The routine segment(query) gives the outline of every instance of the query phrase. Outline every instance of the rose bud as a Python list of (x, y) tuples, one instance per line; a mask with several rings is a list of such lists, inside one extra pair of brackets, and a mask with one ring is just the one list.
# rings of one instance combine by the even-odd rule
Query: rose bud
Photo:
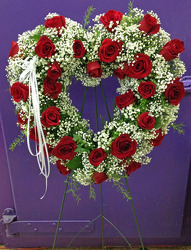
[(102, 71), (101, 66), (99, 62), (95, 61), (96, 62), (91, 62), (86, 65), (87, 70), (87, 74), (91, 74), (89, 75), (94, 78), (101, 77), (102, 73)]
[(105, 149), (99, 148), (92, 150), (89, 155), (89, 159), (90, 163), (94, 166), (96, 166), (100, 165), (101, 162), (107, 157), (107, 153), (103, 150)]
[(124, 70), (120, 68), (118, 68), (114, 71), (114, 75), (118, 77), (120, 79), (124, 79), (126, 75), (125, 74)]
[(98, 173), (100, 172), (94, 172), (92, 177), (92, 181), (96, 184), (101, 184), (103, 182), (108, 179), (108, 177), (104, 172)]
[(47, 76), (51, 78), (56, 80), (61, 77), (62, 73), (62, 70), (59, 64), (55, 61), (53, 63), (49, 64), (49, 68), (47, 74)]
[(47, 76), (46, 76), (44, 81), (43, 82), (43, 87), (44, 89), (43, 94), (44, 94), (50, 97), (54, 100), (56, 100), (57, 99), (59, 94), (60, 94), (62, 90), (62, 86), (60, 82), (56, 82), (56, 80), (51, 78)]
[(157, 23), (157, 19), (156, 18), (151, 16), (150, 14), (146, 14), (140, 23), (139, 30), (144, 31), (147, 35), (151, 34), (155, 34), (159, 31), (160, 27), (160, 24)]
[(27, 115), (21, 110), (19, 110), (18, 112), (17, 110), (18, 124), (21, 125), (27, 124), (28, 120), (28, 118), (25, 118), (23, 117)]
[(133, 161), (132, 160), (128, 165), (127, 163), (127, 167), (125, 167), (126, 173), (129, 177), (130, 173), (134, 172), (135, 171), (141, 167), (141, 163)]
[(133, 96), (133, 92), (130, 90), (129, 89), (127, 93), (126, 91), (126, 93), (116, 97), (115, 100), (116, 104), (119, 109), (121, 109), (128, 106), (133, 103), (134, 103), (136, 99), (137, 98)]
[(18, 54), (19, 50), (19, 47), (17, 42), (13, 41), (12, 40), (12, 44), (11, 49), (9, 53), (9, 56), (7, 57), (12, 57), (17, 54)]
[(62, 162), (63, 161), (60, 160), (56, 161), (57, 168), (62, 175), (66, 175), (71, 173), (72, 170), (67, 168)]
[(76, 58), (80, 58), (84, 56), (85, 52), (85, 48), (83, 44), (80, 40), (74, 40), (73, 49), (75, 59)]
[(162, 131), (163, 130), (159, 129), (155, 131), (156, 137), (155, 139), (151, 139), (150, 143), (154, 146), (158, 146), (161, 145), (162, 142), (164, 138), (165, 134), (163, 135), (162, 136)]
[(60, 37), (60, 31), (61, 27), (62, 27), (66, 28), (65, 23), (65, 17), (63, 16), (56, 16), (54, 17), (53, 17), (49, 19), (48, 18), (45, 22), (45, 27), (48, 28), (57, 28), (58, 34)]
[(173, 83), (169, 84), (166, 89), (164, 94), (167, 100), (173, 105), (177, 106), (180, 102), (183, 97), (184, 97), (185, 93), (184, 84), (178, 80), (180, 79), (178, 78), (176, 78)]
[[(120, 11), (110, 10), (103, 16), (101, 16), (100, 20), (109, 32), (114, 32), (112, 31), (118, 24), (119, 26), (121, 19), (122, 21), (123, 15)], [(110, 24), (111, 20), (113, 23), (111, 27), (110, 28)]]
[(160, 56), (161, 55), (166, 59), (164, 60), (169, 61), (173, 59), (178, 57), (178, 55), (184, 51), (184, 42), (178, 39), (174, 39), (166, 43), (163, 47), (160, 52)]

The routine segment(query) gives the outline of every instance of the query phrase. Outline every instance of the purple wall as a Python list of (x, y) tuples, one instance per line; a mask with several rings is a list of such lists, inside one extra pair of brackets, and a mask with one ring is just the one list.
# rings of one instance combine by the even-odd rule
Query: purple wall
[[(0, 11), (1, 27), (0, 31), (1, 43), (0, 49), (1, 55), (0, 61), (1, 71), (0, 99), (2, 122), (0, 119), (0, 155), (1, 159), (0, 192), (0, 214), (7, 207), (15, 208), (18, 221), (40, 221), (44, 220), (51, 221), (57, 220), (63, 191), (65, 184), (63, 178), (53, 166), (52, 168), (48, 192), (44, 200), (40, 201), (44, 186), (43, 178), (39, 176), (36, 160), (30, 156), (25, 146), (18, 148), (13, 152), (7, 150), (8, 146), (19, 132), (16, 123), (17, 119), (14, 113), (14, 107), (10, 100), (9, 85), (5, 77), (6, 73), (4, 69), (7, 64), (7, 58), (11, 45), (12, 40), (17, 40), (18, 34), (35, 27), (44, 22), (44, 18), (48, 12), (56, 12), (77, 21), (82, 22), (85, 10), (92, 4), (96, 9), (95, 14), (103, 13), (110, 9), (115, 9), (125, 13), (128, 7), (128, 0), (96, 0), (92, 1), (86, 0), (56, 0), (52, 1), (42, 0), (0, 0)], [(142, 233), (146, 243), (158, 244), (175, 244), (188, 242), (187, 238), (181, 238), (183, 218), (190, 162), (191, 136), (191, 115), (190, 111), (191, 97), (188, 93), (182, 103), (179, 121), (186, 123), (185, 136), (180, 136), (172, 132), (166, 137), (162, 146), (155, 149), (152, 155), (153, 159), (150, 165), (143, 168), (133, 174), (129, 181)], [(184, 41), (186, 50), (181, 56), (187, 67), (187, 75), (191, 75), (191, 71), (189, 67), (191, 56), (190, 52), (191, 38), (190, 28), (191, 18), (191, 0), (182, 1), (176, 0), (160, 0), (156, 1), (148, 0), (134, 0), (134, 6), (139, 8), (156, 11), (161, 19), (162, 27), (171, 34), (171, 38), (178, 38)], [(104, 191), (104, 210), (108, 218), (121, 229), (124, 234), (130, 238), (132, 243), (139, 243), (136, 229), (131, 210), (130, 203), (127, 204), (111, 185), (107, 183), (103, 185)], [(77, 207), (71, 195), (67, 196), (63, 220), (90, 220), (100, 213), (99, 194), (99, 187), (97, 187), (97, 202), (88, 199), (88, 188), (81, 188), (82, 201)], [(0, 229), (0, 239), (7, 245), (14, 246), (50, 246), (53, 239), (53, 234), (30, 233), (7, 239), (3, 230)], [(93, 232), (82, 234), (83, 241), (79, 241), (75, 244), (88, 245), (91, 239), (92, 246), (99, 246), (101, 242), (96, 240), (101, 238), (100, 222), (96, 222)], [(95, 127), (94, 103), (91, 96), (92, 89), (88, 89), (86, 105), (83, 115), (91, 120), (91, 126)], [(104, 80), (103, 85), (109, 102), (115, 95), (115, 90), (118, 85), (116, 78)], [(125, 243), (119, 237), (109, 226), (105, 224), (106, 243), (112, 245)], [(79, 93), (84, 89), (79, 83), (77, 87), (72, 85), (71, 94), (74, 104), (81, 103), (82, 97)], [(100, 92), (98, 90), (99, 106), (99, 112), (107, 118)], [(58, 245), (63, 246), (73, 234), (68, 232), (63, 238), (59, 238)], [(77, 230), (76, 225), (73, 221), (73, 229)], [(39, 230), (45, 230), (43, 223)], [(12, 176), (10, 180), (8, 169), (10, 170)], [(187, 211), (187, 217), (191, 216)], [(11, 184), (13, 191), (12, 197)]]

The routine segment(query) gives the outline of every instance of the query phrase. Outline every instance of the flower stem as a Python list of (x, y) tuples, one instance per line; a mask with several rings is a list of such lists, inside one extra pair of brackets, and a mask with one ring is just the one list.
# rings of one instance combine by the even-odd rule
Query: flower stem
[(101, 90), (103, 97), (106, 108), (109, 120), (111, 123), (111, 117), (109, 111), (109, 110), (105, 96), (103, 88), (102, 83), (100, 83)]
[(82, 104), (81, 111), (80, 112), (82, 117), (82, 114), (84, 106), (86, 95), (88, 87), (86, 87), (85, 90)]
[(141, 234), (140, 229), (137, 218), (135, 210), (133, 203), (132, 198), (130, 191), (130, 189), (127, 181), (127, 177), (124, 173), (125, 181), (129, 195), (132, 209), (136, 225), (138, 231), (139, 237), (141, 244), (141, 250), (146, 250), (146, 248), (144, 246)]
[(103, 212), (103, 201), (102, 188), (102, 184), (100, 184), (100, 190), (101, 204), (101, 217), (102, 231), (102, 249), (104, 249), (104, 230), (103, 217), (104, 219)]
[(67, 177), (65, 189), (64, 193), (61, 207), (60, 211), (59, 218), (56, 230), (54, 241), (53, 245), (52, 250), (54, 250), (56, 244), (58, 232), (60, 225), (61, 218), (63, 211), (63, 209), (65, 201), (66, 194), (68, 186), (69, 180), (69, 174)]

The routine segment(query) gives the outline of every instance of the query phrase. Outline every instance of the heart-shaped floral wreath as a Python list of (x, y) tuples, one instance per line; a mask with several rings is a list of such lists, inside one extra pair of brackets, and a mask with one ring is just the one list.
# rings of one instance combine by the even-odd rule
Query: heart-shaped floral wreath
[[(157, 15), (151, 11), (144, 15), (142, 10), (135, 8), (123, 15), (120, 11), (110, 10), (105, 14), (97, 15), (93, 21), (97, 23), (93, 27), (86, 30), (78, 23), (55, 13), (48, 14), (44, 25), (37, 26), (34, 30), (25, 32), (18, 37), (18, 42), (13, 42), (9, 56), (8, 77), (11, 86), (10, 90), (16, 109), (18, 117), (18, 124), (26, 135), (29, 130), (30, 139), (39, 142), (33, 120), (34, 110), (29, 111), (29, 102), (30, 90), (28, 78), (20, 81), (25, 63), (35, 58), (35, 66), (38, 89), (41, 124), (44, 132), (47, 149), (51, 162), (55, 164), (61, 173), (65, 175), (72, 171), (72, 175), (81, 185), (97, 184), (107, 180), (118, 181), (124, 173), (128, 175), (142, 165), (150, 162), (148, 155), (154, 147), (160, 145), (165, 135), (178, 116), (179, 104), (185, 93), (183, 84), (179, 79), (185, 71), (184, 63), (179, 59), (179, 54), (184, 51), (184, 43), (177, 39), (170, 40), (170, 35), (160, 27), (160, 21)], [(87, 87), (95, 87), (101, 83), (101, 78), (106, 78), (114, 74), (118, 79), (121, 87), (116, 90), (119, 94), (115, 99), (116, 104), (112, 121), (106, 122), (102, 130), (94, 134), (89, 127), (88, 120), (82, 119), (79, 110), (72, 104), (68, 91), (74, 77)]]

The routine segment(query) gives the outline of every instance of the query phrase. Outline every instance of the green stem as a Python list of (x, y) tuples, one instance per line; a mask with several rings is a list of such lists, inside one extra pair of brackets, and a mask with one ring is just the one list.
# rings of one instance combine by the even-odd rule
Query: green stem
[(142, 250), (145, 250), (141, 234), (140, 229), (137, 218), (135, 210), (133, 203), (132, 198), (130, 191), (130, 189), (127, 181), (127, 177), (124, 173), (125, 179), (125, 181), (129, 195), (131, 204), (134, 217), (136, 225), (138, 231), (139, 237), (141, 244)]
[(109, 120), (111, 123), (111, 117), (109, 111), (109, 110), (105, 96), (103, 88), (102, 83), (100, 83), (101, 90), (103, 97), (106, 108)]
[(68, 249), (68, 246), (69, 248), (72, 243), (80, 234), (81, 233), (91, 224), (96, 220), (102, 216), (100, 215), (98, 216), (92, 220), (86, 225), (82, 228), (82, 230), (77, 233), (67, 246), (66, 249)]
[(60, 225), (61, 218), (63, 211), (63, 209), (65, 201), (66, 194), (68, 186), (69, 180), (69, 174), (67, 177), (65, 189), (63, 198), (61, 207), (60, 211), (59, 218), (56, 230), (54, 241), (53, 245), (52, 250), (54, 250), (56, 243), (58, 232)]
[(103, 201), (102, 188), (102, 184), (100, 184), (100, 190), (101, 204), (101, 217), (102, 231), (102, 249), (104, 249), (104, 230), (103, 217), (104, 219), (103, 212)]
[(80, 112), (82, 117), (82, 114), (84, 106), (86, 96), (88, 87), (86, 87), (85, 90), (82, 104), (81, 111)]
[(97, 104), (97, 98), (96, 87), (94, 87), (95, 98), (95, 102), (96, 116), (96, 122), (97, 132), (99, 130), (98, 121), (98, 117)]
[(103, 217), (110, 225), (114, 227), (114, 228), (121, 236), (129, 246), (132, 250), (133, 249), (130, 243), (129, 243), (125, 237), (117, 227), (109, 220), (104, 216)]

